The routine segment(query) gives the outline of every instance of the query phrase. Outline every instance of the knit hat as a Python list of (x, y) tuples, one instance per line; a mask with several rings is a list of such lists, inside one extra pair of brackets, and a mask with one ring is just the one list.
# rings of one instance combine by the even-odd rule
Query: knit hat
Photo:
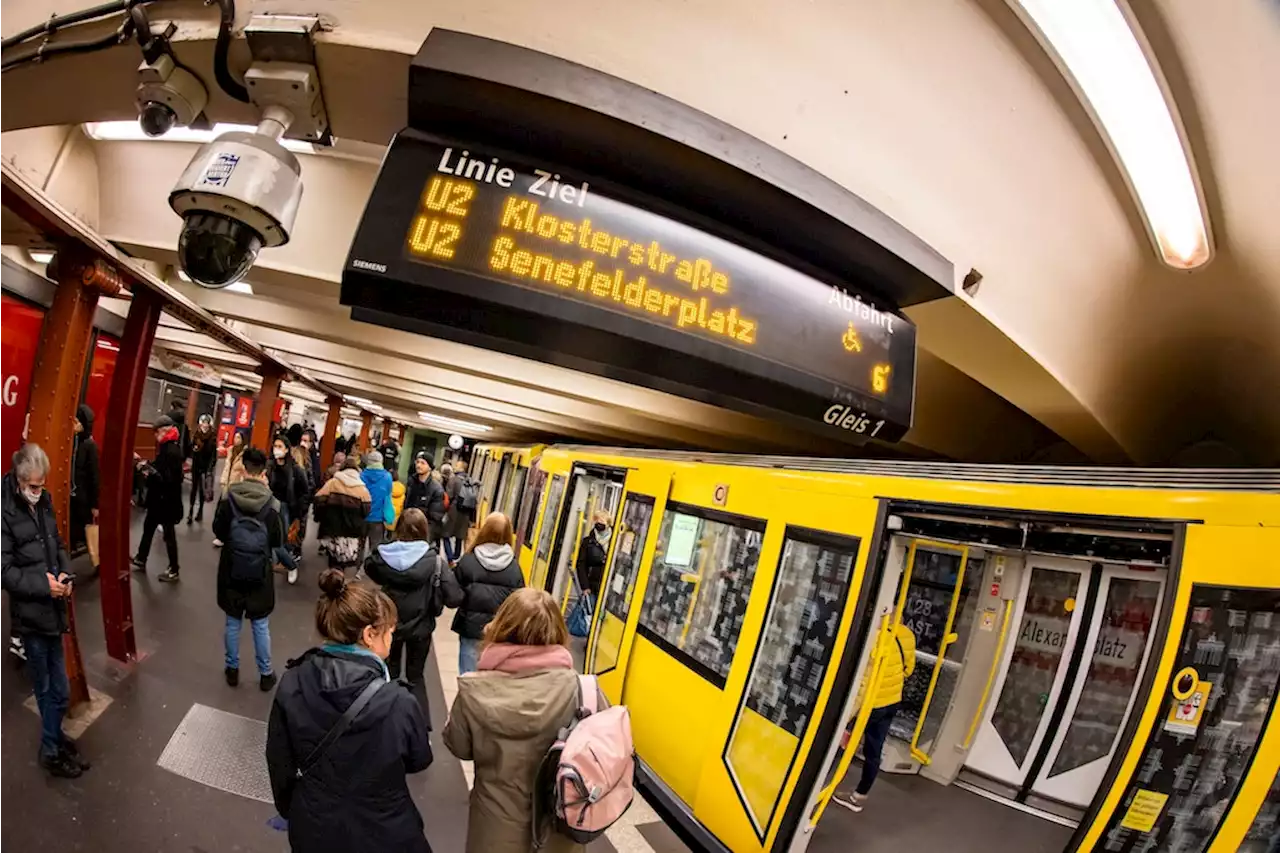
[(163, 415), (155, 421), (154, 426), (155, 429), (160, 429), (175, 426), (175, 422), (167, 415)]
[(373, 469), (382, 469), (384, 466), (383, 458), (381, 454), (375, 451), (372, 451), (365, 455), (365, 467)]

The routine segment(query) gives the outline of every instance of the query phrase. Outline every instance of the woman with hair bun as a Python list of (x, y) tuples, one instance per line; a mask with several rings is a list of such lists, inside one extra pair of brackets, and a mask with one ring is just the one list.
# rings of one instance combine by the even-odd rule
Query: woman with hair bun
[(410, 795), (405, 774), (420, 772), (433, 762), (427, 723), (418, 703), (403, 685), (391, 680), (384, 660), (389, 653), (398, 615), (393, 601), (372, 584), (348, 581), (340, 569), (326, 569), (319, 578), (321, 593), (314, 619), (324, 643), (290, 662), (278, 688), (269, 722), (266, 755), (276, 808), (289, 824), (289, 842), (294, 853), (352, 853), (374, 850), (401, 853), (430, 853), (422, 819)]

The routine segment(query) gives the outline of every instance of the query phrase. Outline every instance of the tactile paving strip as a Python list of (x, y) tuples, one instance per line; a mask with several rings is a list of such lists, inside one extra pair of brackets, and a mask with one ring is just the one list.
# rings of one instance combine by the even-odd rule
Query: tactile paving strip
[(264, 750), (267, 733), (266, 723), (199, 704), (193, 704), (166, 746), (157, 763), (163, 769), (208, 786), (262, 802), (273, 802)]

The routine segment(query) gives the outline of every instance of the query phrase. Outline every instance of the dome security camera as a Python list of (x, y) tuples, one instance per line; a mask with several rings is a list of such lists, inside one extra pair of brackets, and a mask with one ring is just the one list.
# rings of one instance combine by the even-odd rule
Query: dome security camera
[(200, 115), (207, 102), (207, 93), (202, 82), (187, 70), (177, 66), (170, 54), (160, 53), (152, 61), (144, 61), (138, 68), (139, 84), (134, 97), (139, 111), (139, 122), (143, 132), (152, 137), (162, 136), (174, 127), (191, 125)]
[(287, 244), (303, 192), (299, 159), (276, 141), (290, 123), (289, 111), (268, 106), (257, 132), (230, 131), (201, 146), (182, 174), (169, 197), (170, 206), (184, 221), (178, 244), (179, 266), (196, 284), (217, 290), (241, 280), (252, 266), (261, 248)]

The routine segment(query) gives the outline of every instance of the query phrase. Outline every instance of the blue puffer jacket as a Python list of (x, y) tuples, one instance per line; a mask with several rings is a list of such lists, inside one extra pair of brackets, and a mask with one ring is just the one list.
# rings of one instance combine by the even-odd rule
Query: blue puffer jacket
[(391, 500), (392, 479), (390, 473), (382, 468), (366, 468), (361, 473), (361, 478), (370, 493), (371, 501), (371, 510), (366, 518), (366, 522), (393, 525), (395, 521), (394, 507)]

